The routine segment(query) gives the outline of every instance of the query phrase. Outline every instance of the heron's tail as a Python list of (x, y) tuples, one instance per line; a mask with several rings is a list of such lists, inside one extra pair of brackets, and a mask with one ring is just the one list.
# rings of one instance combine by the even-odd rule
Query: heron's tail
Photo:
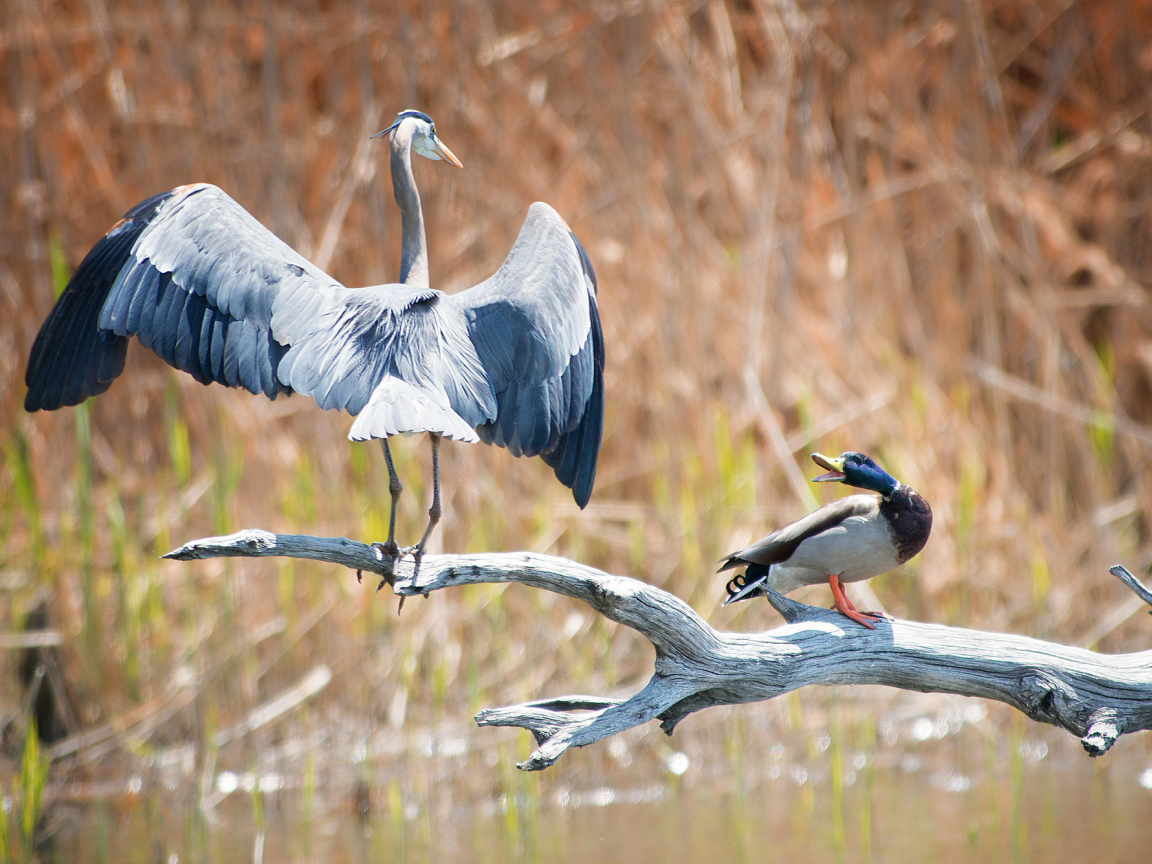
[(476, 433), (451, 407), (446, 396), (431, 390), (417, 387), (395, 376), (386, 375), (376, 387), (368, 403), (360, 412), (349, 433), (349, 439), (357, 441), (428, 431), (449, 439), (475, 444), (479, 439)]

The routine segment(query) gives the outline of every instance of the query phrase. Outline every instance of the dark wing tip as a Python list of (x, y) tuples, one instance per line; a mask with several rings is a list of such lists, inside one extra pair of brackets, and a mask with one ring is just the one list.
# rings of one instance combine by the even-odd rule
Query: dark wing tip
[(554, 449), (540, 454), (542, 460), (552, 467), (558, 480), (572, 490), (574, 500), (581, 509), (585, 508), (590, 499), (594, 484), (602, 433), (603, 417), (603, 398), (600, 383), (597, 379), (593, 392), (586, 406), (582, 420), (576, 428), (562, 436)]
[(150, 197), (131, 208), (86, 255), (41, 327), (30, 352), (25, 378), (28, 389), (24, 404), (27, 411), (50, 410), (78, 404), (90, 396), (104, 392), (123, 369), (128, 339), (99, 331), (98, 323), (103, 306), (116, 279), (128, 259), (137, 240), (150, 223), (160, 206), (178, 190), (173, 190)]
[[(583, 408), (583, 414), (577, 426), (562, 436), (553, 451), (541, 454), (541, 458), (553, 468), (559, 481), (573, 490), (574, 499), (580, 508), (584, 509), (588, 503), (593, 489), (602, 437), (604, 404), (603, 381), (604, 352), (602, 330), (595, 301), (591, 297), (589, 305), (591, 346), (593, 354), (593, 382), (591, 392)], [(587, 260), (580, 245), (575, 242), (582, 256)], [(592, 265), (586, 264), (590, 274)]]
[(599, 451), (602, 439), (604, 402), (603, 385), (603, 371), (605, 360), (603, 336), (596, 300), (598, 285), (591, 262), (585, 250), (573, 233), (569, 232), (580, 258), (582, 266), (592, 285), (592, 294), (589, 298), (589, 312), (594, 364), (594, 377), (593, 386), (581, 425), (584, 432), (581, 439), (580, 456), (577, 463), (581, 465), (580, 474), (573, 488), (574, 497), (579, 507), (584, 509), (590, 498), (594, 483)]
[[(593, 489), (603, 429), (604, 394), (603, 389), (604, 340), (596, 303), (597, 279), (585, 249), (550, 206), (535, 202), (510, 254), (495, 276), (475, 293), (461, 291), (459, 302), (468, 316), (469, 333), (482, 369), (488, 374), (496, 409), (495, 416), (475, 428), (482, 441), (505, 448), (517, 456), (538, 456), (553, 469), (557, 480), (572, 490), (573, 498), (582, 510), (588, 504)], [(531, 278), (526, 294), (518, 279)], [(569, 236), (572, 247), (563, 246), (563, 236)], [(559, 338), (560, 344), (545, 344)]]

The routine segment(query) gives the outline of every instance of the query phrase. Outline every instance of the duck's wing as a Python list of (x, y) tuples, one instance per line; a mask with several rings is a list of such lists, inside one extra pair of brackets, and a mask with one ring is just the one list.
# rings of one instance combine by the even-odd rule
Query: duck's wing
[(491, 384), (496, 409), (476, 430), (481, 439), (524, 456), (540, 455), (554, 470), (558, 479), (573, 490), (575, 500), (581, 508), (587, 503), (593, 487), (603, 422), (603, 340), (597, 308), (595, 274), (584, 250), (561, 217), (548, 204), (533, 203), (517, 239), (505, 262), (491, 278), (464, 292), (442, 298), (445, 308), (461, 313), (477, 357)]
[(718, 572), (749, 564), (769, 566), (787, 561), (804, 540), (814, 537), (840, 525), (848, 518), (873, 516), (878, 512), (880, 498), (870, 495), (851, 495), (827, 504), (804, 517), (776, 531), (746, 548), (725, 556)]
[[(204, 383), (216, 382), (269, 396), (297, 392), (312, 396), (321, 407), (360, 413), (398, 358), (411, 355), (419, 337), (413, 325), (421, 316), (408, 314), (433, 303), (440, 293), (395, 285), (350, 291), (289, 247), (219, 188), (197, 183), (156, 195), (133, 207), (89, 252), (50, 313), (33, 345), (26, 375), (26, 410), (55, 409), (103, 392), (123, 370), (129, 338), (133, 335), (167, 362)], [(463, 433), (476, 440), (469, 427)]]

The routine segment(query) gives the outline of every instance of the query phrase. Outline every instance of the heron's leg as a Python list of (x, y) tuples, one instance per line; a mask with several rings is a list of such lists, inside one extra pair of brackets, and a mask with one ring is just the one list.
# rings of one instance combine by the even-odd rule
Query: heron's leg
[(395, 527), (399, 501), (403, 488), (394, 465), (387, 439), (383, 438), (381, 443), (389, 474), (389, 489), (391, 501), (388, 538), (384, 545), (386, 552), (393, 558), (397, 557), (400, 551), (395, 541)]
[[(386, 583), (392, 584), (392, 568), (401, 551), (395, 540), (395, 527), (399, 500), (403, 487), (396, 472), (388, 444), (386, 439), (381, 439), (382, 447), (389, 473), (389, 490), (391, 497), (391, 503), (388, 538), (385, 543), (373, 542), (371, 545), (382, 553), (389, 561), (378, 589)], [(358, 570), (358, 581), (361, 574)]]
[(438, 461), (438, 453), (441, 437), (438, 433), (430, 433), (432, 446), (433, 486), (433, 498), (431, 506), (428, 512), (429, 516), (429, 521), (425, 531), (419, 542), (410, 550), (417, 563), (421, 560), (427, 540), (440, 519), (441, 515), (439, 466)]
[(873, 622), (878, 619), (866, 613), (860, 613), (846, 596), (836, 574), (832, 574), (827, 578), (833, 594), (836, 609), (848, 618), (861, 624), (869, 629), (874, 629)]

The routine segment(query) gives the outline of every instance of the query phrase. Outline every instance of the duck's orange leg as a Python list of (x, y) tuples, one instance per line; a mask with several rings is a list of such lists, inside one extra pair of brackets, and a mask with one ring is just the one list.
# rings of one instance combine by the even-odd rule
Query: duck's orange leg
[(880, 617), (859, 612), (845, 594), (836, 573), (828, 576), (828, 581), (834, 598), (835, 608), (845, 616), (870, 629), (874, 629), (873, 623)]

